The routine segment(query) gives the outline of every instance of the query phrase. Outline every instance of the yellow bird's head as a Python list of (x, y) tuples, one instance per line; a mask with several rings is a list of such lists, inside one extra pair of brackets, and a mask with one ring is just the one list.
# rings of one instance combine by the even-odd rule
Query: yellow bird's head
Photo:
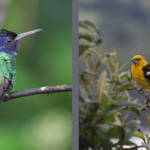
[(134, 56), (131, 60), (132, 61), (132, 65), (145, 66), (148, 64), (144, 58), (140, 55), (138, 55)]

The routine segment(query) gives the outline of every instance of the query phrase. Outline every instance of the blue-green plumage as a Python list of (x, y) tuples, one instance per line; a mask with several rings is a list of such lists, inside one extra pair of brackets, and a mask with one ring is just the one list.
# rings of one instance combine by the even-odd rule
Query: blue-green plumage
[(15, 65), (15, 61), (18, 51), (19, 53), (20, 40), (21, 38), (30, 34), (32, 34), (41, 31), (41, 29), (36, 29), (38, 30), (35, 30), (27, 32), (20, 34), (17, 35), (16, 33), (9, 31), (5, 30), (1, 30), (0, 35), (0, 104), (1, 104), (4, 98), (5, 94), (10, 92), (14, 86), (16, 80)]

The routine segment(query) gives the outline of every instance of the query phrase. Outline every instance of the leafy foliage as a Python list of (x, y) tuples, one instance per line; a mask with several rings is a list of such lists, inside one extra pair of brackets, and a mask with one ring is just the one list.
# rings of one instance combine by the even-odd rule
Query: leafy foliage
[[(79, 75), (79, 98), (80, 102), (79, 109), (79, 143), (80, 150), (83, 150), (88, 148), (97, 149), (110, 149), (114, 148), (119, 149), (126, 149), (122, 146), (126, 145), (131, 146), (136, 149), (139, 147), (134, 143), (130, 141), (131, 136), (136, 136), (142, 139), (145, 142), (140, 146), (146, 147), (150, 146), (147, 142), (149, 138), (148, 134), (145, 134), (141, 131), (140, 122), (137, 118), (126, 123), (125, 122), (130, 112), (134, 112), (138, 116), (140, 116), (140, 113), (143, 108), (141, 104), (137, 103), (137, 100), (131, 101), (131, 98), (128, 92), (129, 87), (134, 89), (135, 84), (132, 80), (132, 75), (129, 71), (121, 72), (126, 64), (119, 67), (119, 60), (116, 49), (114, 47), (114, 52), (102, 54), (99, 47), (102, 42), (99, 29), (89, 21), (80, 21), (79, 26), (86, 29), (90, 31), (90, 34), (84, 33), (79, 33), (79, 39), (83, 39), (88, 43), (79, 45), (79, 57), (83, 57), (87, 68), (80, 68)], [(100, 69), (101, 65), (105, 65), (108, 71)], [(117, 102), (121, 99), (125, 99), (125, 102)], [(102, 73), (98, 76), (97, 76), (99, 69)], [(117, 139), (116, 143), (112, 142), (112, 139)], [(126, 110), (124, 114), (120, 113), (125, 110)], [(110, 66), (111, 64), (113, 68), (113, 71)], [(149, 121), (150, 116), (147, 116)], [(94, 56), (94, 62), (93, 59), (93, 54)]]

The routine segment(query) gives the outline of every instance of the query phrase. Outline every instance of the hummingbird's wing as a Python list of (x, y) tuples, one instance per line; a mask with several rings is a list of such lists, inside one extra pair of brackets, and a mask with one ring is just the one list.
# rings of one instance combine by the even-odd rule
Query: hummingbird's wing
[(12, 87), (13, 73), (12, 75), (13, 66), (10, 60), (8, 58), (8, 60), (2, 56), (0, 54), (0, 106), (4, 98), (6, 92), (9, 92), (12, 88)]
[(0, 92), (0, 106), (4, 98), (6, 92), (9, 91), (11, 85), (11, 81), (10, 81), (5, 77), (3, 76), (4, 75), (0, 76), (0, 86), (1, 84)]

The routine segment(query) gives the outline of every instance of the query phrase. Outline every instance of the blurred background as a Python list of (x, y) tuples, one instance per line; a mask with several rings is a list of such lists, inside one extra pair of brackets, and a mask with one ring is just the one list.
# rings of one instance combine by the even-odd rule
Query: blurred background
[[(102, 39), (102, 44), (100, 48), (103, 54), (106, 52), (113, 52), (113, 47), (115, 46), (117, 50), (119, 56), (120, 66), (127, 62), (127, 64), (123, 71), (127, 71), (131, 69), (131, 64), (132, 66), (131, 60), (134, 55), (142, 55), (150, 64), (150, 1), (146, 0), (141, 1), (141, 0), (130, 0), (125, 1), (115, 0), (79, 0), (79, 20), (89, 20), (100, 28)], [(148, 126), (146, 114), (146, 111), (143, 111), (140, 116), (141, 124), (144, 130), (148, 130)], [(138, 93), (138, 91), (129, 91), (133, 99), (138, 98), (140, 103), (144, 104), (145, 98)], [(80, 58), (79, 63), (80, 66), (84, 65), (84, 61)], [(136, 116), (133, 112), (128, 119), (129, 120)], [(106, 68), (105, 64), (101, 69), (99, 73)]]
[[(38, 0), (28, 0), (24, 1), (16, 0), (0, 0), (0, 28), (12, 31), (18, 34), (35, 29), (43, 28), (43, 31), (23, 38), (21, 41), (20, 51), (16, 60), (16, 83), (13, 91), (17, 91), (39, 87), (45, 86), (68, 85), (72, 85), (72, 0), (66, 0), (63, 1), (59, 0), (46, 0), (42, 1)], [(70, 150), (72, 147), (72, 92), (64, 92), (60, 93), (38, 95), (15, 99), (8, 102), (3, 102), (0, 108), (0, 149), (5, 150), (30, 150), (28, 149), (37, 150), (48, 150), (52, 149), (55, 150), (59, 149), (64, 150)]]

